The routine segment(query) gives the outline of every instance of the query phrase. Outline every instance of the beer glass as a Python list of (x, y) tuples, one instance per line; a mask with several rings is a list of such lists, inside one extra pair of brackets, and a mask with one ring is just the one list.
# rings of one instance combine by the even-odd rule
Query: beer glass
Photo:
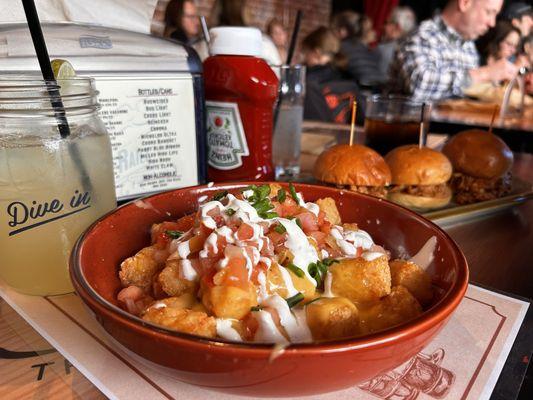
[[(71, 292), (72, 288), (68, 271), (68, 258), (78, 236), (95, 220), (116, 206), (111, 146), (105, 127), (97, 115), (98, 107), (93, 79), (75, 78), (53, 82), (40, 81), (34, 77), (0, 76), (0, 278), (16, 290), (27, 294), (50, 295)], [(50, 90), (60, 90), (70, 134), (61, 136), (58, 125), (57, 112), (51, 105)]]
[(273, 162), (275, 169), (276, 179), (291, 179), (297, 176), (300, 172), (300, 152), (303, 115), (303, 109), (305, 90), (305, 66), (299, 65), (284, 66), (272, 67), (279, 78), (279, 94), (276, 107), (274, 114), (276, 121), (275, 121), (272, 144), (273, 148)]
[[(417, 144), (419, 140), (419, 132), (422, 113), (423, 103), (412, 100), (407, 97), (399, 96), (389, 96), (375, 95), (367, 98), (366, 105), (366, 115), (364, 128), (366, 145), (372, 148), (381, 154), (384, 155), (396, 147), (407, 144)], [(424, 126), (428, 127), (428, 113), (424, 113)]]

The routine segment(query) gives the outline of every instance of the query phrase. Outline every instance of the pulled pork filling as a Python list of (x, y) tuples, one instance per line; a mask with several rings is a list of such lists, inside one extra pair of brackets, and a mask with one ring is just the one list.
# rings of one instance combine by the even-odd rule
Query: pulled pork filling
[(387, 191), (386, 187), (382, 186), (374, 186), (352, 185), (341, 185), (337, 184), (332, 186), (342, 189), (354, 191), (359, 193), (371, 195), (375, 197), (383, 198), (387, 198)]
[(476, 202), (490, 200), (501, 197), (507, 194), (511, 191), (512, 181), (512, 175), (510, 171), (502, 177), (489, 179), (477, 178), (459, 173), (454, 173), (451, 180), (451, 184), (455, 194), (455, 201), (459, 204), (468, 204)]
[(395, 185), (390, 188), (390, 192), (398, 192), (416, 196), (427, 197), (444, 198), (450, 196), (450, 189), (446, 183), (435, 185)]

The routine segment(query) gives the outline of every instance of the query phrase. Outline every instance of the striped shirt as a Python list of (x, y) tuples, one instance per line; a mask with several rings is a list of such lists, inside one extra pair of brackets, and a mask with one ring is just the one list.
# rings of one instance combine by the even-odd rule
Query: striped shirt
[(439, 14), (432, 19), (423, 22), (418, 29), (401, 43), (397, 51), (393, 62), (389, 71), (391, 79), (391, 91), (409, 95), (418, 100), (424, 101), (439, 100), (463, 95), (463, 90), (471, 84), (469, 70), (479, 67), (479, 56), (473, 41), (463, 39), (457, 31), (446, 25)]

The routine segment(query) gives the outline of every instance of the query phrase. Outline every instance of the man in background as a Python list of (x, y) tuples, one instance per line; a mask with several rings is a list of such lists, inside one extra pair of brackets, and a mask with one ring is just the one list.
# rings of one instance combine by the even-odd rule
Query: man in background
[(384, 26), (383, 41), (377, 46), (377, 50), (380, 55), (380, 71), (383, 76), (387, 76), (389, 68), (401, 39), (411, 32), (416, 28), (416, 16), (410, 7), (404, 6), (398, 6), (393, 9)]
[(423, 22), (417, 30), (400, 45), (390, 69), (391, 85), (393, 91), (404, 93), (422, 101), (439, 100), (463, 95), (463, 90), (474, 84), (493, 81), (511, 80), (517, 73), (519, 68), (504, 58), (490, 65), (479, 67), (479, 57), (473, 41), (495, 25), (496, 18), (502, 6), (503, 0), (449, 0), (443, 11), (432, 19)]

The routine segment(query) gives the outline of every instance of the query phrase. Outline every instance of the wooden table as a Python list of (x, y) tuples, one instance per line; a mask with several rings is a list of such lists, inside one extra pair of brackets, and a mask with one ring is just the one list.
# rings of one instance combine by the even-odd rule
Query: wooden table
[[(493, 107), (480, 106), (476, 106), (476, 102), (469, 100), (460, 100), (447, 101), (444, 105), (435, 107), (431, 114), (431, 123), (430, 128), (432, 132), (439, 132), (453, 134), (462, 130), (474, 128), (487, 129), (489, 128), (492, 116)], [(523, 152), (533, 152), (533, 107), (530, 106), (525, 109), (522, 115), (511, 115), (503, 119), (496, 118), (493, 128), (495, 133), (502, 137), (506, 142), (514, 151)]]

